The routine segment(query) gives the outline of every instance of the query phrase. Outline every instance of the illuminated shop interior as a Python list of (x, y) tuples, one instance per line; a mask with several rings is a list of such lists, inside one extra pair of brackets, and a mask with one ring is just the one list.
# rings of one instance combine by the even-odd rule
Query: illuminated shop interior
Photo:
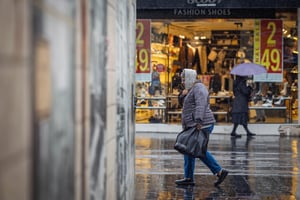
[[(178, 103), (178, 95), (181, 89), (180, 82), (180, 73), (185, 68), (191, 68), (197, 70), (198, 77), (207, 87), (210, 93), (210, 104), (218, 123), (230, 123), (230, 117), (229, 112), (233, 96), (232, 87), (234, 77), (230, 74), (230, 70), (236, 65), (243, 62), (253, 62), (254, 56), (254, 52), (255, 24), (258, 19), (191, 19), (187, 20), (151, 20), (151, 75), (156, 74), (156, 79), (160, 80), (156, 86), (149, 72), (148, 78), (136, 79), (136, 123), (180, 123), (181, 119), (180, 115), (181, 111), (181, 107)], [(255, 90), (252, 101), (250, 103), (250, 123), (296, 123), (298, 119), (298, 51), (297, 24), (297, 13), (291, 12), (277, 12), (277, 20), (282, 20), (282, 26), (281, 30), (282, 36), (282, 59), (274, 57), (269, 58), (282, 63), (282, 70), (280, 81), (272, 82), (254, 82)], [(265, 113), (265, 119), (258, 119), (256, 106), (266, 106)], [(253, 77), (249, 77), (249, 79), (253, 81)]]

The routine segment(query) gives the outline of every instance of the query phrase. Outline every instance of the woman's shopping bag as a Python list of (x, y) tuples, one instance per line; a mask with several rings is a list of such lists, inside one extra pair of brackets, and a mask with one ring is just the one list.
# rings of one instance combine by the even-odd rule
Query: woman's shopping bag
[(209, 133), (208, 133), (203, 130), (198, 130), (195, 126), (191, 128), (187, 129), (180, 132), (177, 136), (176, 141), (174, 147), (177, 151), (183, 154), (186, 154), (195, 157), (205, 157), (206, 155), (207, 148), (209, 139)]

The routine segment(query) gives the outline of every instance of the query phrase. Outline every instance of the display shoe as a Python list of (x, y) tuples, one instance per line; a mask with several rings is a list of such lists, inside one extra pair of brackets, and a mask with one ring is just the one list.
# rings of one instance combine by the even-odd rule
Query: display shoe
[(243, 136), (239, 135), (241, 134), (231, 133), (231, 137), (234, 138), (241, 138)]
[(284, 104), (284, 99), (281, 97), (278, 101), (274, 102), (274, 105), (279, 106)]
[(255, 133), (249, 132), (247, 133), (247, 137), (252, 137), (256, 135)]
[(174, 182), (178, 185), (195, 185), (194, 181), (193, 180), (188, 178), (184, 178), (184, 179), (177, 180)]
[(261, 105), (264, 107), (272, 107), (272, 103), (267, 102)]
[(266, 103), (268, 103), (272, 104), (273, 102), (273, 100), (272, 99), (268, 99), (267, 98)]
[(218, 187), (216, 186), (218, 186), (224, 181), (228, 174), (228, 171), (224, 169), (223, 168), (220, 175), (218, 175), (218, 179), (214, 184), (214, 186)]

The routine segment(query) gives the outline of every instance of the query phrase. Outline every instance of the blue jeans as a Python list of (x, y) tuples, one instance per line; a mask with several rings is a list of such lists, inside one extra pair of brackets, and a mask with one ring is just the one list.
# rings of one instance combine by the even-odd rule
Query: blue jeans
[[(211, 171), (213, 174), (217, 174), (222, 168), (221, 167), (210, 152), (208, 150), (206, 153), (206, 157), (204, 158), (199, 158)], [(191, 156), (185, 155), (184, 156), (184, 177), (187, 178), (194, 180), (194, 174), (195, 162), (195, 158)], [(214, 125), (204, 129), (205, 131), (209, 132), (209, 134), (211, 133), (214, 127)]]

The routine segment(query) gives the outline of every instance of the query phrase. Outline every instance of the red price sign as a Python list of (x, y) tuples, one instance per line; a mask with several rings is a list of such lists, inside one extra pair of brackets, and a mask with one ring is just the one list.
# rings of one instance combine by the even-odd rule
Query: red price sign
[(137, 20), (136, 29), (136, 73), (150, 73), (150, 62), (151, 64), (150, 57), (151, 48), (150, 33), (151, 27), (150, 20)]
[(273, 19), (269, 20), (261, 20), (260, 25), (261, 23), (260, 30), (261, 28), (260, 49), (260, 64), (266, 67), (268, 73), (282, 73), (282, 63), (283, 59), (282, 48), (282, 29), (283, 27), (282, 20), (276, 20)]

